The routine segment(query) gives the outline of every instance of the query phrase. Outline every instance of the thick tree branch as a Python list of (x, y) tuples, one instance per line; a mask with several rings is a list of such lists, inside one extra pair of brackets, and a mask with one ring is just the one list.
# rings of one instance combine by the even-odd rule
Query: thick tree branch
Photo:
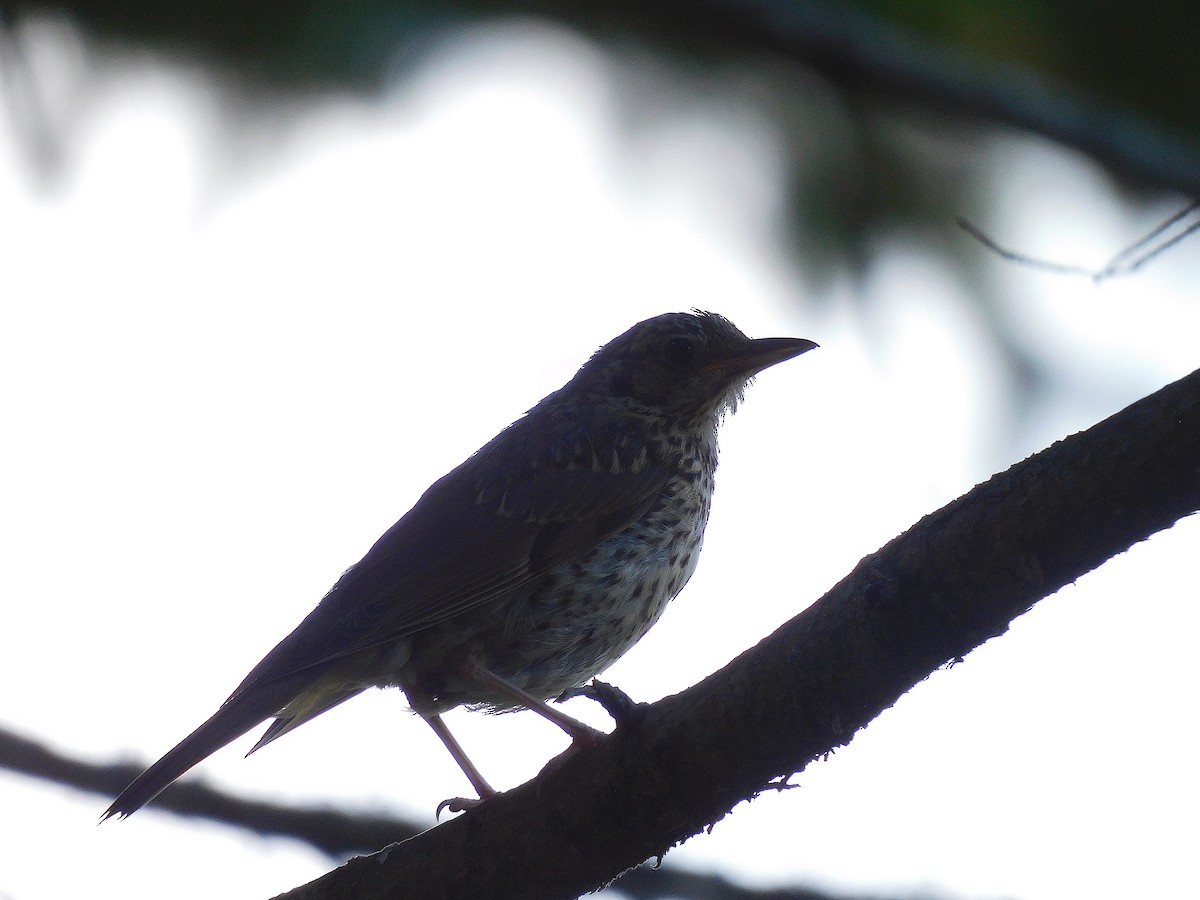
[(641, 723), (583, 751), (552, 761), (539, 777), (433, 830), (347, 865), (283, 896), (297, 900), (398, 897), (571, 897), (605, 883), (622, 871), (667, 850), (839, 745), (929, 674), (1007, 629), (1009, 622), (1037, 602), (1123, 550), (1200, 508), (1200, 372), (1193, 373), (1092, 428), (1055, 444), (931, 515), (863, 561), (824, 597), (764, 641), (694, 687), (650, 706)]

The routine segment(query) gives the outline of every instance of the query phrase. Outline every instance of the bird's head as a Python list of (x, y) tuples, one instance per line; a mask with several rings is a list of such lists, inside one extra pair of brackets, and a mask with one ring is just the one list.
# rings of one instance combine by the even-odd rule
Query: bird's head
[(698, 311), (694, 313), (670, 313), (642, 321), (598, 350), (576, 375), (570, 387), (586, 393), (593, 399), (619, 403), (634, 412), (667, 417), (683, 424), (716, 417), (735, 408), (749, 379), (765, 368), (817, 347), (811, 340), (796, 338), (750, 339), (727, 319), (717, 314)]

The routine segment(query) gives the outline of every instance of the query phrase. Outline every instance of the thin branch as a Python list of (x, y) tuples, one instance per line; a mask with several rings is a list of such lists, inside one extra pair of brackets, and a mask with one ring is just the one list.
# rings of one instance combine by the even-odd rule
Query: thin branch
[(1200, 209), (1200, 201), (1196, 201), (1173, 215), (1137, 241), (1120, 251), (1102, 267), (1097, 269), (1035, 257), (1003, 247), (974, 224), (962, 217), (956, 217), (956, 224), (984, 246), (1004, 259), (1027, 267), (1058, 274), (1087, 276), (1096, 283), (1115, 277), (1132, 273), (1200, 229), (1200, 217), (1169, 238), (1160, 240), (1164, 234)]
[[(1194, 202), (1159, 226), (1144, 238), (1117, 254), (1096, 276), (1097, 281), (1114, 275), (1132, 273), (1200, 229), (1200, 219), (1195, 220), (1173, 236), (1153, 244), (1139, 255), (1134, 255), (1135, 251), (1161, 237), (1167, 230), (1193, 213), (1200, 209), (1200, 202)], [(1132, 261), (1125, 262), (1132, 256)]]
[(1037, 258), (1003, 247), (972, 223), (964, 218), (958, 216), (955, 221), (957, 225), (985, 247), (1004, 259), (1032, 268), (1057, 274), (1080, 275), (1095, 279), (1099, 271), (1084, 266), (1060, 263), (1056, 261)]
[[(362, 812), (349, 813), (323, 808), (301, 808), (235, 797), (194, 779), (171, 786), (156, 802), (157, 809), (234, 825), (261, 835), (299, 839), (336, 858), (343, 859), (350, 853), (376, 850), (396, 840), (406, 839), (424, 830), (424, 825), (392, 816)], [(144, 769), (142, 764), (93, 764), (53, 751), (43, 744), (0, 727), (0, 767), (110, 798), (114, 796)]]
[[(1170, 229), (1200, 209), (1200, 201), (1194, 201), (1170, 217), (1143, 237), (1115, 255), (1101, 271), (1102, 274), (1120, 271), (1133, 271), (1197, 229), (1197, 223), (1194, 223), (1181, 233), (1164, 243), (1152, 244)], [(1139, 256), (1130, 264), (1125, 261), (1143, 249), (1153, 244), (1146, 253)]]

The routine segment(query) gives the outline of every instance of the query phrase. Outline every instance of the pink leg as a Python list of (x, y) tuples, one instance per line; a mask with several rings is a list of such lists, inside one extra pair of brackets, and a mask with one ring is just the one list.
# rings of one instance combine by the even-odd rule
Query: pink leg
[[(486, 781), (478, 769), (468, 757), (463, 749), (438, 714), (426, 715), (421, 715), (431, 727), (449, 751), (468, 779), (479, 796), (479, 800), (485, 800), (497, 794), (496, 790)], [(447, 801), (442, 805), (462, 804), (469, 801)], [(461, 811), (456, 809), (452, 806), (452, 811)]]
[(593, 743), (605, 735), (599, 731), (551, 706), (546, 702), (503, 678), (477, 663), (467, 663), (462, 668), (463, 673), (475, 680), (510, 698), (520, 705), (538, 714), (559, 727), (570, 736), (574, 744), (585, 745)]

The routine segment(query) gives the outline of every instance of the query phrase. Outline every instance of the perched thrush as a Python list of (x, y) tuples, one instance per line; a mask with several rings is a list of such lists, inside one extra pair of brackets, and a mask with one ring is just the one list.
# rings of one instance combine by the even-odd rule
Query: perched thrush
[(267, 719), (273, 719), (255, 750), (368, 688), (398, 686), (453, 754), (482, 800), (495, 794), (447, 729), (439, 714), (460, 705), (493, 711), (529, 708), (558, 725), (576, 740), (593, 738), (596, 732), (546, 702), (576, 689), (616, 661), (646, 633), (694, 572), (709, 512), (717, 457), (717, 426), (724, 413), (734, 410), (753, 374), (817, 346), (804, 338), (749, 339), (728, 320), (712, 313), (662, 315), (639, 323), (597, 351), (573, 378), (439, 481), (342, 576), (315, 609), (252, 670), (216, 713), (127, 787), (104, 815), (131, 815), (199, 761)]

